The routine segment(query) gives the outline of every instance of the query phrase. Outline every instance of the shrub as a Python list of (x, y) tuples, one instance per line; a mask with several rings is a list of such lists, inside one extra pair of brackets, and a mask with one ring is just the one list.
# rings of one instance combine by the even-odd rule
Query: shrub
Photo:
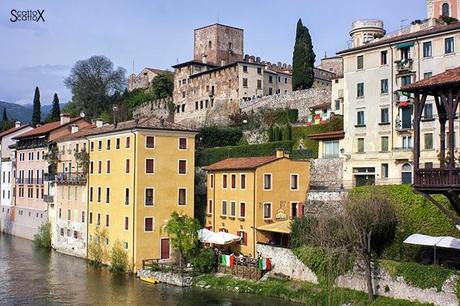
[(298, 109), (286, 109), (287, 113), (288, 123), (296, 123), (298, 120)]
[(195, 272), (204, 273), (209, 273), (214, 271), (216, 267), (216, 257), (212, 249), (206, 248), (208, 249), (200, 249), (198, 252), (191, 260)]
[(197, 137), (197, 143), (199, 148), (209, 148), (227, 146), (233, 146), (238, 144), (243, 135), (242, 131), (237, 128), (220, 127), (214, 126), (207, 127), (201, 128)]
[(105, 242), (107, 238), (107, 230), (105, 229), (101, 230), (98, 226), (92, 239), (88, 245), (88, 258), (93, 265), (98, 266), (102, 265), (107, 258), (107, 248)]
[(113, 272), (119, 273), (123, 273), (127, 271), (128, 269), (128, 255), (124, 249), (124, 248), (121, 241), (117, 239), (114, 243), (111, 250), (110, 255), (110, 263), (111, 261), (110, 270)]
[(51, 249), (51, 224), (50, 222), (46, 222), (39, 227), (39, 231), (38, 233), (34, 235), (34, 239), (33, 242), (35, 247), (47, 249)]

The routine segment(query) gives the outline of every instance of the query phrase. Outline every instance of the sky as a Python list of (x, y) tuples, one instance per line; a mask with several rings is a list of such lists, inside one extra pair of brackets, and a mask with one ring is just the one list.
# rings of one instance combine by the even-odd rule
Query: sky
[[(22, 104), (32, 103), (35, 86), (40, 86), (41, 104), (50, 104), (56, 91), (62, 103), (71, 100), (71, 92), (64, 86), (63, 81), (76, 61), (88, 58), (93, 55), (105, 55), (117, 66), (126, 68), (128, 77), (133, 71), (137, 73), (144, 67), (170, 69), (175, 63), (193, 59), (193, 29), (217, 22), (244, 28), (244, 53), (259, 56), (265, 61), (291, 63), (297, 19), (301, 18), (304, 24), (309, 28), (317, 58), (334, 55), (338, 51), (347, 48), (352, 20), (378, 18), (384, 21), (387, 32), (392, 32), (416, 19), (424, 19), (426, 15), (426, 0), (321, 0), (317, 1), (309, 0), (193, 0), (164, 0), (77, 0), (0, 0), (0, 101)], [(45, 22), (11, 22), (13, 10), (45, 10), (43, 14)]]

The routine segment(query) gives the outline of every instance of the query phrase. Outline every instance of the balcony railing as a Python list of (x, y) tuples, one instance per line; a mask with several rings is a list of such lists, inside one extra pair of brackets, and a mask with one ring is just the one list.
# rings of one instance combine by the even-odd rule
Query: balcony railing
[(57, 173), (56, 176), (56, 183), (59, 184), (86, 184), (87, 180), (86, 174), (82, 173)]
[(413, 67), (413, 59), (409, 58), (407, 59), (402, 59), (398, 61), (395, 62), (397, 66), (397, 69), (399, 73), (405, 72), (412, 71)]
[(16, 183), (19, 184), (36, 185), (43, 185), (44, 183), (44, 178), (16, 178)]
[(455, 187), (460, 189), (460, 168), (455, 168), (451, 169), (447, 168), (435, 168), (431, 169), (420, 169), (416, 171), (414, 181), (414, 187), (419, 189), (428, 188), (443, 189)]

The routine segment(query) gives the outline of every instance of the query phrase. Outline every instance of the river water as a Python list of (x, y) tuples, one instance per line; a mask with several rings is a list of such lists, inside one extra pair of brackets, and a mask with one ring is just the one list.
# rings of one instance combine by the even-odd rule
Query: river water
[(194, 305), (198, 306), (213, 305), (229, 306), (234, 305), (295, 305), (281, 300), (243, 294), (234, 294), (226, 292), (193, 288), (184, 289), (163, 284), (153, 285), (145, 283), (132, 276), (124, 275), (115, 277), (106, 269), (97, 269), (87, 264), (85, 260), (58, 253), (35, 249), (30, 241), (7, 235), (0, 234), (0, 305), (156, 305)]

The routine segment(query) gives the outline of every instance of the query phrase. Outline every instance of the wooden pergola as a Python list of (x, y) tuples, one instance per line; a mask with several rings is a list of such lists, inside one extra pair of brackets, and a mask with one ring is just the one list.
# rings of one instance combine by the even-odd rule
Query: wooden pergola
[[(414, 157), (414, 189), (426, 197), (458, 224), (460, 224), (460, 167), (456, 166), (455, 145), (455, 120), (458, 119), (457, 112), (460, 99), (460, 66), (440, 74), (419, 81), (402, 87), (401, 91), (414, 94)], [(427, 168), (420, 168), (420, 124), (427, 97), (433, 97), (437, 110), (440, 129), (439, 167)], [(456, 216), (444, 208), (441, 204), (431, 197), (431, 194), (441, 194), (447, 197), (458, 216)], [(446, 148), (446, 139), (448, 146)]]

